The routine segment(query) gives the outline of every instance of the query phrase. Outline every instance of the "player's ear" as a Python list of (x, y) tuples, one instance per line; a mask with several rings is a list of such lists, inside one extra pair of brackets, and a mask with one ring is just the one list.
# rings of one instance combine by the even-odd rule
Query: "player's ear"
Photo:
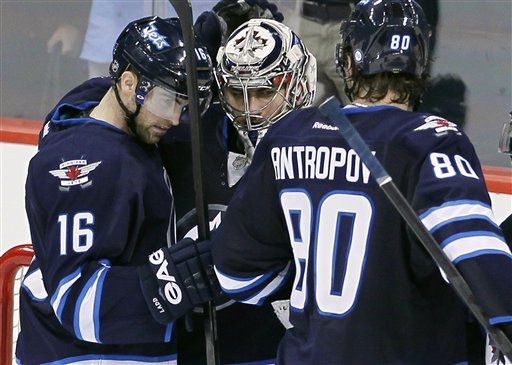
[(130, 71), (124, 71), (119, 79), (119, 83), (120, 91), (128, 93), (133, 93), (135, 90), (137, 83), (137, 78), (134, 72)]
[(354, 67), (354, 62), (352, 57), (348, 52), (346, 53), (345, 53), (347, 68), (349, 77), (353, 76), (355, 72)]

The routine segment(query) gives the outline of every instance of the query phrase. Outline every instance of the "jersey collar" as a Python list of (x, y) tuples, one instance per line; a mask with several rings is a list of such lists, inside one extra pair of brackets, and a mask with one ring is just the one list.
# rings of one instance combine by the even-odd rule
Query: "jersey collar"
[(394, 106), (388, 105), (372, 105), (366, 106), (350, 104), (342, 108), (345, 114), (353, 114), (371, 112), (375, 112), (383, 110), (393, 110), (393, 109), (397, 110), (401, 110), (401, 109)]
[(88, 101), (75, 105), (67, 103), (64, 103), (58, 106), (50, 119), (50, 122), (58, 126), (67, 127), (76, 126), (86, 124), (95, 124), (108, 127), (116, 130), (120, 130), (113, 125), (104, 121), (96, 119), (84, 114), (83, 112), (98, 105), (99, 101)]

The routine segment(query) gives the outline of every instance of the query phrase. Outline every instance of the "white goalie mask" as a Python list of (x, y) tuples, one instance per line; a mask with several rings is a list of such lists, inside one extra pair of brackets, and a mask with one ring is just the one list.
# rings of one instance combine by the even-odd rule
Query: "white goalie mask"
[(262, 19), (252, 19), (236, 29), (228, 39), (224, 47), (220, 48), (217, 55), (217, 66), (214, 74), (219, 87), (220, 99), (224, 109), (236, 128), (243, 131), (262, 131), (292, 110), (309, 106), (313, 103), (316, 87), (316, 59), (307, 49), (299, 37), (285, 25), (274, 20)]

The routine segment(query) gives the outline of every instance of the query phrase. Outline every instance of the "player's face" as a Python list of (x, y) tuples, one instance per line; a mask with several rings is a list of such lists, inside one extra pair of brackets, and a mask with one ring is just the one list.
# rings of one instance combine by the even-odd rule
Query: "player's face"
[[(171, 127), (179, 124), (181, 114), (183, 107), (187, 105), (187, 97), (159, 86), (156, 86), (148, 92), (140, 109), (138, 114), (135, 118), (135, 126), (137, 135), (144, 143), (151, 144), (157, 143)], [(135, 91), (137, 83), (137, 77), (132, 71), (127, 71), (122, 74), (121, 79), (118, 85), (120, 94), (124, 104), (133, 113), (137, 108)]]
[(229, 87), (224, 93), (226, 101), (234, 111), (235, 123), (245, 124), (245, 119), (249, 116), (251, 125), (256, 127), (275, 114), (282, 108), (285, 101), (284, 95), (285, 89), (278, 90), (274, 88), (268, 88), (248, 89), (245, 97), (243, 89)]
[(169, 106), (169, 114), (165, 119), (154, 114), (143, 105), (140, 110), (139, 114), (136, 118), (136, 126), (137, 134), (144, 143), (151, 144), (158, 143), (159, 141), (167, 132), (172, 126), (177, 126), (179, 123), (182, 107), (180, 104), (174, 104), (173, 107)]

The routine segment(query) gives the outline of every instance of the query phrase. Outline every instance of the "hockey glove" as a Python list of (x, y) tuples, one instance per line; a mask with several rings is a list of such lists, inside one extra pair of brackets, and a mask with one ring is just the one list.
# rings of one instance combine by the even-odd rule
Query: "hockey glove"
[(279, 21), (283, 21), (283, 14), (279, 12), (277, 6), (267, 0), (221, 0), (213, 7), (212, 11), (202, 13), (198, 18), (194, 26), (195, 33), (207, 48), (210, 56), (215, 67), (217, 52), (220, 47), (227, 39), (234, 30), (243, 23), (251, 19), (256, 18), (273, 19)]
[(221, 294), (221, 289), (214, 272), (210, 249), (211, 244), (209, 240), (196, 242), (191, 239), (187, 238), (168, 248), (162, 248), (149, 256), (149, 263), (139, 269), (139, 276), (142, 289), (146, 302), (155, 320), (162, 324), (166, 324), (182, 316), (194, 307), (214, 299)]

